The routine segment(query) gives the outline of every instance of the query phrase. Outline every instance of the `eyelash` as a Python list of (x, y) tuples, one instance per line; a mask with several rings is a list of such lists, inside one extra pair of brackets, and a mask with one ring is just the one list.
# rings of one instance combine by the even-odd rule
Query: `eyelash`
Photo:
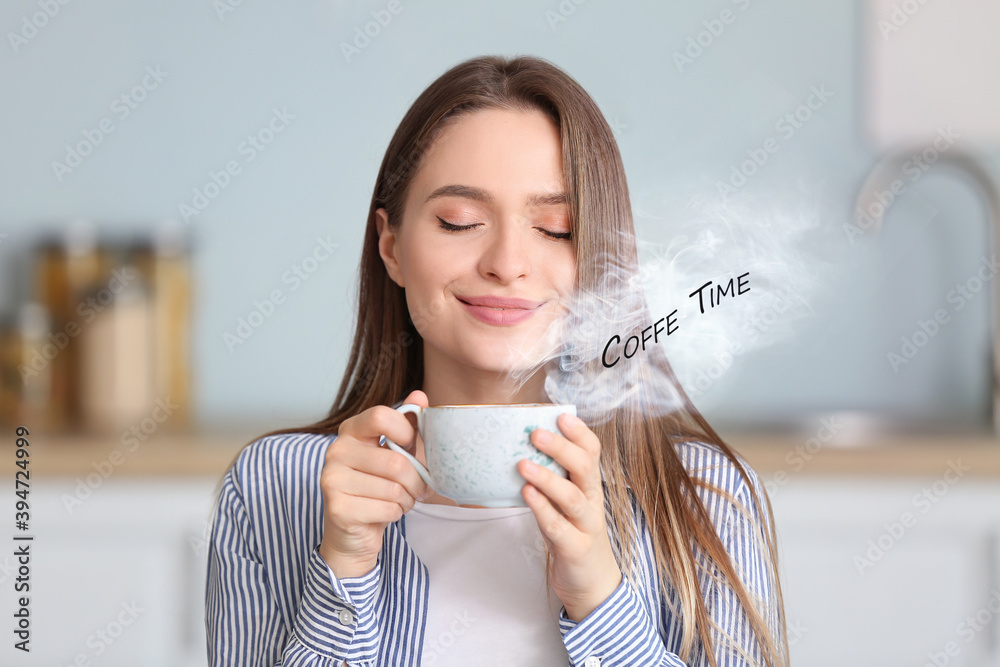
[[(479, 223), (463, 226), (454, 224), (446, 221), (438, 216), (436, 216), (440, 223), (440, 227), (447, 231), (452, 231), (456, 232), (470, 229), (478, 225)], [(541, 229), (542, 232), (551, 238), (561, 240), (571, 240), (571, 232), (560, 233), (556, 233)]]

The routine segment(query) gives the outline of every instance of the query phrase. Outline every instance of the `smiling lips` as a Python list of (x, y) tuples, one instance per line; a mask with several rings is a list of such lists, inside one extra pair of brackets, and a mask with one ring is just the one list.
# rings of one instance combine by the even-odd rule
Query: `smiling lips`
[(467, 311), (475, 318), (487, 324), (504, 326), (517, 324), (530, 318), (544, 302), (539, 302), (513, 298), (506, 298), (488, 295), (479, 297), (456, 297)]

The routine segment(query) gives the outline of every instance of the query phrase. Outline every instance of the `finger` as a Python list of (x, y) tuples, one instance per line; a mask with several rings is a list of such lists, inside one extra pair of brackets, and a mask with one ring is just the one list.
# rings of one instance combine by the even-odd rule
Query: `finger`
[(376, 405), (344, 421), (338, 430), (340, 436), (348, 435), (363, 443), (378, 446), (380, 439), (383, 435), (406, 449), (412, 449), (416, 433), (416, 427), (400, 412), (388, 406)]
[(404, 404), (415, 404), (425, 408), (429, 406), (428, 398), (425, 392), (421, 390), (413, 390), (403, 401)]
[(561, 512), (569, 520), (580, 530), (587, 531), (596, 529), (594, 517), (595, 511), (593, 505), (581, 489), (574, 483), (541, 466), (536, 464), (524, 458), (520, 463), (518, 469), (525, 478), (529, 484), (545, 495), (550, 504), (554, 504)]
[[(341, 517), (340, 521), (347, 524), (358, 525), (390, 523), (397, 521), (406, 511), (399, 504), (379, 499), (353, 496), (345, 494), (334, 495), (330, 510), (336, 516)], [(350, 517), (348, 521), (344, 521), (345, 517)]]
[(559, 434), (543, 429), (536, 429), (531, 436), (532, 444), (543, 453), (549, 456), (567, 470), (570, 480), (580, 488), (591, 499), (603, 494), (600, 477), (599, 449), (596, 455), (579, 444)]
[(583, 448), (559, 434), (542, 428), (536, 428), (531, 434), (530, 438), (532, 445), (557, 462), (571, 474), (575, 472), (578, 479), (587, 473), (590, 467), (590, 458)]
[(393, 479), (350, 468), (346, 468), (333, 482), (339, 491), (350, 496), (380, 500), (395, 503), (406, 512), (412, 509), (416, 497), (404, 484)]
[(522, 487), (522, 496), (534, 515), (540, 530), (547, 540), (557, 549), (561, 551), (568, 549), (578, 531), (553, 505), (543, 492), (530, 482)]
[(320, 483), (326, 502), (325, 511), (330, 513), (341, 525), (360, 525), (395, 521), (408, 510), (410, 503), (405, 497), (410, 494), (404, 492), (400, 498), (402, 502), (370, 496), (386, 492), (387, 487), (381, 487), (378, 481), (372, 476), (347, 467), (338, 465), (323, 473)]
[[(387, 448), (371, 447), (363, 443), (347, 441), (336, 457), (338, 462), (350, 469), (385, 479), (402, 485), (411, 496), (416, 499), (426, 498), (430, 490), (410, 461), (401, 454)], [(335, 440), (331, 448), (337, 444)]]
[(597, 435), (579, 418), (569, 413), (562, 413), (557, 420), (557, 425), (562, 435), (582, 448), (593, 458), (599, 460), (601, 452), (601, 442)]

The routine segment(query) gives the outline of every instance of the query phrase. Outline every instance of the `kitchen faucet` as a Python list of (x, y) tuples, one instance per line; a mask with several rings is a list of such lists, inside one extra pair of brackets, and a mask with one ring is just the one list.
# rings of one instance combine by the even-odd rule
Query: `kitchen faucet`
[[(930, 148), (925, 145), (916, 146), (911, 145), (887, 152), (868, 175), (857, 196), (854, 211), (860, 210), (867, 216), (865, 233), (879, 232), (886, 209), (901, 189), (893, 190), (893, 182), (902, 181), (901, 176), (912, 161)], [(996, 255), (1000, 255), (1000, 193), (996, 184), (982, 161), (965, 149), (956, 145), (939, 152), (934, 162), (943, 162), (955, 167), (977, 184), (986, 203), (990, 220), (990, 243)], [(993, 433), (1000, 435), (1000, 329), (1000, 289), (994, 284), (989, 292), (992, 296), (990, 307), (992, 350), (991, 366), (992, 392), (991, 417)], [(920, 169), (930, 168), (921, 164)]]

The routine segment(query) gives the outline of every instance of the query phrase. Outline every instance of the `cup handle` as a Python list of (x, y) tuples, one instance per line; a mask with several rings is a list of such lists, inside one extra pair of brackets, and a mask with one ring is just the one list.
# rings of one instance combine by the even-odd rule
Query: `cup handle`
[[(433, 490), (432, 481), (429, 472), (425, 466), (418, 461), (415, 457), (398, 445), (390, 440), (387, 436), (383, 436), (385, 444), (392, 450), (403, 455), (409, 460), (425, 483)], [(402, 414), (413, 413), (420, 414), (424, 408), (415, 404), (405, 404), (396, 409)]]

